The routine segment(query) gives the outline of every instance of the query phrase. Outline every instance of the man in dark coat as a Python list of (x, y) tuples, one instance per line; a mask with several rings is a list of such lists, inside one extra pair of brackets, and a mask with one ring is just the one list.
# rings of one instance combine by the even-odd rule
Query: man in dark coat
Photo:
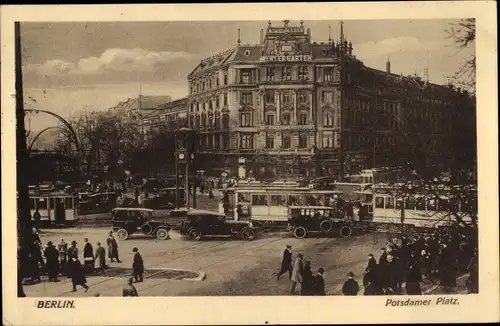
[(381, 248), (381, 257), (380, 255), (379, 260), (378, 264), (382, 264), (387, 262), (387, 255), (386, 248), (382, 247), (384, 248)]
[(319, 268), (317, 273), (314, 277), (313, 286), (313, 295), (318, 296), (325, 296), (326, 294), (325, 287), (325, 283), (323, 275), (324, 274), (324, 270), (323, 268)]
[(364, 294), (365, 296), (376, 295), (379, 293), (379, 289), (376, 280), (375, 274), (375, 270), (374, 270), (369, 267), (367, 267), (366, 272), (363, 278)]
[(41, 213), (40, 215), (39, 210), (37, 207), (36, 210), (33, 215), (33, 218), (35, 227), (39, 228), (41, 225)]
[(133, 267), (133, 274), (136, 282), (143, 282), (144, 266), (143, 260), (142, 257), (138, 251), (138, 248), (133, 248), (134, 256), (132, 269)]
[(408, 272), (406, 278), (406, 291), (408, 295), (421, 295), (422, 293), (420, 283), (422, 280), (421, 270), (421, 266), (418, 258), (416, 253), (412, 251), (411, 256), (411, 261)]
[(57, 276), (58, 278), (59, 262), (59, 254), (58, 250), (54, 247), (52, 242), (50, 241), (49, 241), (45, 250), (44, 251), (44, 255), (46, 259), (46, 265), (49, 281), (50, 282), (58, 282)]
[(311, 263), (310, 261), (306, 261), (304, 265), (302, 276), (301, 291), (301, 295), (305, 295), (305, 296), (314, 294), (313, 293), (313, 288), (314, 280), (311, 268)]
[(58, 246), (59, 255), (60, 267), (61, 272), (65, 275), (67, 275), (67, 256), (68, 244), (62, 239)]
[(86, 285), (87, 282), (82, 265), (78, 258), (73, 257), (70, 261), (71, 261), (70, 266), (70, 273), (72, 281), (73, 288), (72, 292), (76, 292), (77, 290), (76, 286), (78, 285), (82, 286), (85, 290), (85, 292), (87, 292), (89, 288), (87, 284)]
[(356, 296), (359, 291), (359, 286), (358, 282), (353, 279), (354, 275), (352, 272), (349, 272), (348, 276), (349, 278), (344, 284), (342, 288), (342, 293), (347, 296)]
[(289, 279), (291, 279), (293, 266), (292, 265), (292, 246), (287, 244), (286, 248), (283, 253), (283, 256), (280, 270), (277, 275), (277, 279), (279, 280), (281, 275), (287, 272), (288, 272), (289, 276)]
[(94, 257), (93, 248), (91, 244), (92, 243), (89, 243), (87, 238), (84, 239), (85, 244), (83, 252), (84, 262), (85, 267), (87, 271), (92, 272), (94, 269)]
[(127, 281), (127, 285), (123, 288), (122, 292), (122, 296), (125, 297), (137, 297), (139, 296), (137, 291), (134, 285), (133, 284), (133, 278), (129, 278)]
[(116, 240), (113, 236), (113, 232), (111, 230), (107, 239), (108, 251), (108, 256), (112, 262), (113, 262), (115, 258), (117, 262), (120, 263), (122, 262), (119, 260), (118, 251), (118, 245)]
[(372, 253), (369, 254), (368, 264), (365, 270), (367, 273), (369, 270), (374, 273), (376, 269), (377, 265), (377, 263)]

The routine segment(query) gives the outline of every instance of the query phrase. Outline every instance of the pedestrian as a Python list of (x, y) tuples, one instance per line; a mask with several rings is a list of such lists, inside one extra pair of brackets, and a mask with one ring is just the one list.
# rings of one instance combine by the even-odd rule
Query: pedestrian
[(376, 277), (375, 271), (371, 267), (367, 267), (365, 274), (363, 278), (364, 294), (366, 296), (376, 295), (379, 293), (378, 286), (376, 281)]
[(76, 241), (72, 241), (71, 243), (71, 247), (67, 250), (67, 256), (69, 261), (71, 261), (72, 258), (76, 258), (78, 259), (79, 252), (77, 246), (76, 248), (77, 243)]
[(384, 288), (386, 289), (386, 293), (390, 293), (395, 294), (397, 291), (397, 264), (394, 258), (391, 254), (387, 254), (387, 260), (386, 267), (384, 271), (384, 279), (385, 277)]
[(422, 293), (420, 283), (422, 280), (421, 269), (419, 261), (415, 252), (411, 252), (411, 261), (408, 272), (406, 278), (406, 291), (408, 295), (421, 295)]
[(381, 257), (380, 255), (378, 265), (383, 264), (387, 262), (387, 254), (386, 249), (387, 248), (383, 247), (381, 249)]
[(293, 266), (292, 265), (292, 246), (290, 245), (286, 245), (286, 247), (283, 253), (283, 259), (282, 257), (281, 267), (277, 275), (277, 279), (279, 280), (281, 275), (287, 272), (288, 272), (289, 276), (289, 279), (291, 279)]
[(304, 296), (313, 295), (313, 288), (314, 280), (311, 268), (311, 263), (310, 261), (306, 261), (304, 265), (301, 287), (301, 295)]
[(318, 296), (326, 296), (324, 276), (324, 270), (321, 266), (321, 268), (319, 268), (317, 273), (314, 277), (313, 282), (313, 295)]
[(347, 296), (356, 296), (359, 291), (359, 286), (358, 282), (354, 280), (354, 273), (349, 271), (348, 275), (348, 279), (343, 285), (342, 289), (342, 293)]
[(95, 264), (94, 259), (94, 254), (92, 245), (88, 241), (88, 237), (84, 239), (85, 244), (83, 252), (84, 261), (85, 269), (89, 272), (93, 272)]
[(214, 197), (213, 189), (211, 188), (210, 188), (208, 193), (209, 197), (209, 199), (213, 199)]
[(295, 260), (293, 267), (291, 279), (292, 281), (291, 294), (295, 294), (295, 290), (297, 285), (297, 283), (302, 283), (303, 263), (303, 255), (299, 253), (296, 259)]
[(143, 260), (138, 250), (138, 248), (134, 247), (133, 250), (134, 254), (133, 261), (132, 269), (133, 267), (133, 275), (135, 279), (136, 282), (143, 282), (144, 266)]
[(41, 226), (41, 213), (40, 215), (39, 210), (37, 206), (35, 213), (34, 211), (33, 217), (34, 223), (36, 228), (40, 228)]
[(59, 260), (59, 255), (58, 250), (54, 247), (52, 242), (50, 241), (49, 241), (45, 250), (44, 249), (44, 254), (46, 261), (46, 265), (49, 281), (50, 282), (58, 282)]
[(95, 253), (95, 268), (103, 273), (104, 273), (106, 266), (106, 257), (105, 248), (101, 246), (101, 243), (97, 241), (97, 245)]
[(134, 285), (133, 284), (133, 278), (128, 278), (127, 281), (127, 283), (123, 289), (122, 294), (123, 297), (137, 297), (139, 296), (137, 291)]
[(66, 271), (67, 263), (67, 256), (68, 244), (63, 240), (65, 239), (61, 239), (61, 241), (58, 245), (59, 256), (60, 268), (61, 272), (65, 275), (67, 275), (67, 269)]
[(115, 258), (118, 263), (121, 263), (120, 259), (119, 261), (118, 249), (118, 245), (116, 240), (113, 236), (113, 232), (111, 230), (107, 239), (108, 251), (108, 256), (113, 263)]
[(377, 263), (375, 259), (373, 254), (370, 253), (368, 256), (368, 264), (365, 270), (367, 273), (369, 269), (372, 273), (374, 273), (377, 266)]
[(87, 292), (89, 288), (87, 284), (86, 285), (87, 281), (84, 272), (83, 267), (81, 263), (77, 257), (73, 257), (69, 260), (71, 261), (70, 266), (70, 273), (72, 281), (73, 290), (71, 291), (76, 292), (77, 290), (76, 286), (78, 285), (82, 286), (85, 290), (85, 292)]

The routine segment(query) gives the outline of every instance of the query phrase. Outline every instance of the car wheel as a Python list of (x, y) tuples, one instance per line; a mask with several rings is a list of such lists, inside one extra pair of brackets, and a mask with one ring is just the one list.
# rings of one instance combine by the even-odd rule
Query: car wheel
[(157, 239), (162, 240), (166, 240), (170, 237), (169, 236), (167, 229), (163, 228), (161, 228), (156, 231), (156, 235)]
[(307, 232), (306, 228), (299, 226), (300, 227), (296, 227), (293, 232), (294, 236), (299, 239), (305, 238), (307, 234)]
[(121, 240), (127, 240), (129, 236), (129, 232), (127, 230), (123, 229), (119, 229), (117, 232), (117, 237)]
[(151, 235), (151, 234), (153, 231), (153, 227), (149, 224), (144, 224), (141, 228), (141, 232), (145, 234), (146, 235)]
[(255, 239), (255, 234), (254, 230), (250, 229), (251, 228), (247, 228), (242, 231), (242, 237), (246, 240), (251, 241)]
[(340, 235), (343, 237), (347, 237), (351, 236), (352, 232), (352, 229), (348, 226), (342, 226), (344, 227), (340, 228)]
[(321, 231), (325, 232), (329, 232), (331, 231), (333, 226), (331, 222), (326, 220), (321, 222), (320, 227)]
[(200, 241), (202, 237), (201, 232), (197, 230), (193, 229), (194, 230), (191, 230), (190, 234), (189, 234), (191, 238), (197, 241)]

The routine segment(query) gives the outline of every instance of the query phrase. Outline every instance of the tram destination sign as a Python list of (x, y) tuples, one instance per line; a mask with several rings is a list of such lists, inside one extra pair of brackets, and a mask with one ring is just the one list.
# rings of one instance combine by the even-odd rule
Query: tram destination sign
[(311, 61), (312, 59), (312, 55), (274, 55), (268, 56), (270, 55), (266, 56), (262, 56), (259, 60), (266, 62), (285, 62), (304, 61)]

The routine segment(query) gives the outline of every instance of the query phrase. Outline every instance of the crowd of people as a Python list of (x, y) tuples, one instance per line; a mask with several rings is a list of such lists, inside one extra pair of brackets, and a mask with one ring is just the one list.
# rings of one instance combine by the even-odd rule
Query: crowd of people
[[(118, 244), (111, 231), (106, 239), (107, 251), (107, 257), (106, 256), (106, 249), (97, 241), (95, 249), (86, 237), (84, 240), (83, 256), (83, 264), (80, 258), (80, 252), (76, 241), (73, 241), (69, 244), (62, 239), (60, 243), (56, 247), (52, 241), (48, 241), (44, 248), (39, 236), (38, 230), (34, 229), (34, 240), (32, 246), (25, 252), (20, 252), (19, 255), (25, 255), (24, 259), (20, 259), (20, 282), (27, 280), (31, 284), (35, 284), (41, 282), (41, 275), (43, 270), (47, 272), (49, 282), (59, 282), (60, 277), (66, 277), (71, 279), (72, 287), (73, 292), (77, 291), (77, 286), (81, 286), (87, 292), (89, 288), (86, 277), (90, 275), (100, 274), (105, 275), (108, 268), (107, 258), (111, 261), (112, 262), (122, 263), (119, 257)], [(132, 280), (139, 282), (143, 282), (144, 264), (142, 257), (137, 248), (133, 248), (134, 257), (132, 266), (133, 276)], [(129, 296), (135, 292), (124, 291), (124, 296)], [(130, 284), (127, 284), (126, 288), (130, 289)]]
[[(457, 279), (459, 275), (469, 273), (468, 278), (465, 283), (469, 293), (478, 293), (478, 261), (475, 237), (444, 229), (430, 232), (394, 239), (381, 249), (380, 255), (377, 260), (373, 254), (369, 254), (367, 264), (362, 281), (363, 295), (396, 295), (404, 292), (408, 295), (422, 295), (422, 283), (424, 279), (436, 280), (438, 285), (449, 291), (457, 287)], [(278, 280), (286, 272), (292, 282), (290, 294), (295, 294), (296, 288), (300, 284), (301, 295), (325, 295), (325, 282), (323, 277), (324, 269), (320, 267), (314, 276), (311, 270), (311, 261), (303, 261), (303, 255), (299, 253), (296, 258), (292, 261), (292, 249), (289, 244), (283, 254), (280, 270), (276, 274)], [(349, 272), (346, 280), (342, 287), (342, 294), (349, 296), (360, 294), (361, 287), (354, 277), (354, 272)]]

